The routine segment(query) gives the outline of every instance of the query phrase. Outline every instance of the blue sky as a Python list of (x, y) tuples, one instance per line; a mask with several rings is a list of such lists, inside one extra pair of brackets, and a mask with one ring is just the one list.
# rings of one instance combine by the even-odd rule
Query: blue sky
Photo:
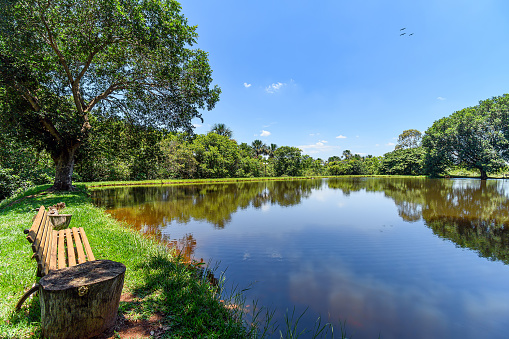
[(196, 25), (199, 36), (197, 47), (208, 52), (214, 80), (222, 89), (221, 99), (213, 110), (204, 112), (204, 123), (197, 121), (196, 133), (206, 133), (214, 123), (223, 123), (232, 129), (235, 141), (250, 143), (256, 139), (282, 146), (296, 146), (314, 158), (326, 159), (333, 155), (341, 155), (345, 149), (363, 155), (382, 155), (393, 150), (399, 134), (406, 129), (416, 129), (424, 132), (435, 121), (465, 107), (474, 106), (481, 100), (509, 92), (509, 1), (503, 0), (438, 0), (371, 0), (357, 1), (327, 0), (315, 1), (293, 0), (181, 0), (182, 10), (190, 25)]

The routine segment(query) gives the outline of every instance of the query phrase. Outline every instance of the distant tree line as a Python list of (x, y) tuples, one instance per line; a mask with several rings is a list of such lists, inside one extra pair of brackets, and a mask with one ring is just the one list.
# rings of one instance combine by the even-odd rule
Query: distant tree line
[[(404, 130), (399, 137), (394, 150), (381, 156), (362, 156), (346, 150), (340, 155), (322, 159), (304, 155), (298, 147), (267, 145), (262, 140), (254, 140), (251, 144), (239, 143), (233, 139), (233, 131), (224, 124), (215, 124), (207, 134), (179, 133), (144, 125), (137, 125), (115, 117), (94, 117), (93, 132), (77, 153), (73, 181), (105, 181), (186, 178), (222, 178), (243, 177), (371, 175), (425, 175), (434, 176), (447, 175), (453, 169), (476, 170), (483, 180), (489, 175), (506, 169), (509, 158), (509, 94), (482, 101), (476, 106), (463, 109), (437, 121), (423, 134), (415, 129)], [(50, 155), (44, 148), (36, 148), (31, 144), (22, 142), (20, 138), (5, 133), (0, 135), (0, 199), (37, 184), (50, 183), (55, 171)]]

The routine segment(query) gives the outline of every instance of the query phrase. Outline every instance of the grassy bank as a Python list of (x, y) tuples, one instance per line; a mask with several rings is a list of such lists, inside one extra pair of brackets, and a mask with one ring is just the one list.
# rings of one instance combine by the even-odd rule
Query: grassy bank
[(91, 188), (108, 187), (123, 186), (146, 185), (185, 185), (196, 184), (219, 183), (253, 182), (266, 181), (274, 181), (297, 180), (311, 179), (316, 177), (257, 177), (255, 178), (220, 178), (198, 179), (164, 179), (150, 180), (128, 181), (113, 181), (91, 182), (84, 183), (87, 187)]
[(89, 188), (115, 187), (120, 186), (167, 185), (181, 185), (202, 184), (225, 183), (250, 182), (275, 181), (286, 181), (301, 180), (325, 178), (373, 178), (377, 177), (382, 178), (425, 178), (426, 176), (391, 175), (343, 175), (341, 176), (313, 176), (291, 177), (266, 177), (244, 178), (228, 178), (206, 179), (164, 179), (150, 180), (128, 181), (113, 181), (91, 182), (83, 183)]
[(36, 263), (30, 259), (32, 254), (30, 246), (23, 233), (23, 229), (29, 228), (35, 209), (41, 205), (48, 206), (64, 201), (67, 207), (61, 212), (73, 214), (71, 226), (84, 226), (97, 259), (108, 259), (124, 263), (127, 268), (122, 300), (120, 306), (121, 322), (125, 324), (143, 324), (139, 331), (151, 333), (152, 337), (171, 338), (243, 338), (252, 336), (240, 321), (240, 308), (224, 306), (235, 301), (220, 296), (221, 288), (210, 284), (202, 269), (193, 268), (171, 255), (167, 248), (157, 244), (126, 228), (108, 216), (100, 209), (93, 206), (88, 196), (84, 185), (78, 185), (78, 191), (66, 193), (53, 193), (44, 191), (48, 186), (38, 187), (25, 193), (22, 197), (12, 198), (0, 204), (0, 255), (2, 259), (0, 265), (0, 338), (40, 338), (40, 309), (38, 297), (26, 301), (20, 313), (14, 312), (14, 307), (24, 291), (31, 287), (36, 279)]

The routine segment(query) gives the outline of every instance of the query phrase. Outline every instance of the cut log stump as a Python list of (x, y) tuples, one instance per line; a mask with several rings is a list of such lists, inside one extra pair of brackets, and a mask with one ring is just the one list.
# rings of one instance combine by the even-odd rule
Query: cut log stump
[(79, 265), (52, 271), (39, 280), (39, 289), (41, 309), (41, 325), (42, 333), (45, 338), (89, 338), (100, 334), (114, 325), (117, 315), (119, 303), (123, 285), (126, 267), (121, 263), (108, 260), (98, 260), (87, 262)]

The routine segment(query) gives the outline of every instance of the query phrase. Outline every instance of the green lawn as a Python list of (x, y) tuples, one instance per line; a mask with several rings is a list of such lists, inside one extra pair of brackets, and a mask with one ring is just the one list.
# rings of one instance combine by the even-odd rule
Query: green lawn
[(238, 295), (230, 298), (220, 297), (221, 287), (213, 287), (202, 273), (204, 269), (193, 269), (176, 258), (163, 246), (145, 238), (106, 215), (104, 211), (92, 205), (84, 185), (78, 185), (78, 191), (67, 193), (50, 193), (43, 191), (50, 186), (42, 186), (25, 193), (23, 199), (12, 198), (0, 204), (0, 255), (2, 259), (0, 265), (0, 338), (40, 338), (40, 308), (37, 296), (26, 301), (21, 311), (16, 314), (14, 307), (25, 290), (29, 289), (36, 280), (36, 262), (30, 259), (32, 254), (29, 244), (22, 231), (30, 227), (32, 218), (35, 214), (35, 209), (41, 205), (50, 206), (63, 201), (67, 206), (61, 213), (72, 214), (71, 226), (84, 226), (96, 259), (108, 259), (124, 263), (127, 268), (123, 293), (130, 296), (129, 300), (121, 302), (120, 313), (128, 320), (150, 319), (157, 315), (159, 327), (158, 338), (241, 338), (258, 336), (254, 333), (249, 333), (240, 319), (240, 307), (224, 307), (224, 304), (234, 303)]

